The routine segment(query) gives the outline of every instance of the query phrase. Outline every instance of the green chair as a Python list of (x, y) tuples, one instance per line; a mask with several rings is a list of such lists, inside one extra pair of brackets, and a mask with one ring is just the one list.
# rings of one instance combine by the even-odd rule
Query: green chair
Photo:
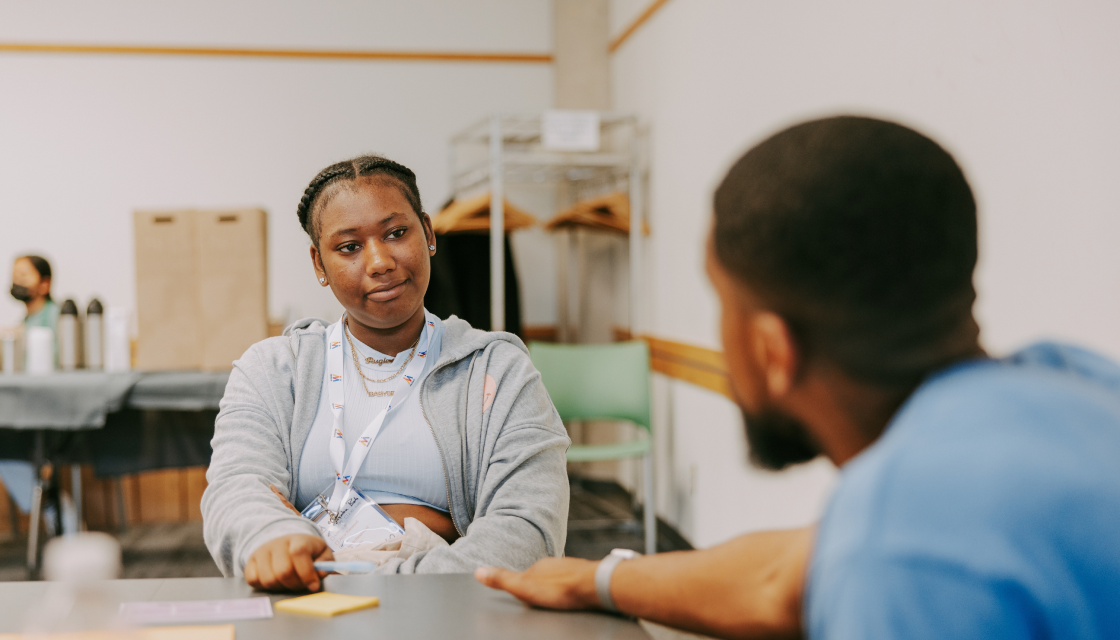
[(562, 420), (609, 420), (628, 421), (640, 428), (638, 438), (627, 442), (598, 445), (574, 445), (568, 450), (567, 459), (571, 462), (590, 462), (642, 457), (644, 534), (647, 554), (656, 553), (656, 531), (651, 420), (650, 415), (650, 371), (648, 346), (643, 340), (618, 343), (593, 345), (562, 345), (534, 342), (529, 345), (532, 362), (541, 374), (543, 383)]

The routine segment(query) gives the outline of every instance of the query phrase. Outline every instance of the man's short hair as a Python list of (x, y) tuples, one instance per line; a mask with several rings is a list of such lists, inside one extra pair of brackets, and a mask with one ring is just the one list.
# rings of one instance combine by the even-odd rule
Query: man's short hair
[(912, 385), (929, 372), (976, 351), (979, 329), (971, 313), (976, 294), (972, 280), (977, 257), (977, 227), (975, 199), (961, 170), (950, 154), (930, 139), (904, 126), (876, 119), (844, 116), (811, 121), (788, 128), (751, 149), (728, 172), (715, 194), (714, 254), (721, 265), (769, 308), (786, 319), (805, 358), (825, 358), (855, 378), (878, 384)]

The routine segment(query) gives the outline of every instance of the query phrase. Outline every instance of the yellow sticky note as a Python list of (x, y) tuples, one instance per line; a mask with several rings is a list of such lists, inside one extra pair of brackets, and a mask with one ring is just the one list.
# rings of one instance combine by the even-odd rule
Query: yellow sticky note
[(331, 616), (377, 606), (379, 605), (379, 598), (348, 595), (325, 592), (316, 593), (284, 600), (274, 603), (273, 607), (277, 610), (324, 616)]

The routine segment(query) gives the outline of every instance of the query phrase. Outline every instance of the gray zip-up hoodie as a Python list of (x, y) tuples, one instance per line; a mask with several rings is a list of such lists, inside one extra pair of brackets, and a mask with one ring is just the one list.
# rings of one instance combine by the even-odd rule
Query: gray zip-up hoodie
[[(544, 557), (563, 555), (569, 500), (565, 455), (570, 441), (522, 341), (512, 334), (472, 329), (468, 323), (453, 316), (445, 321), (439, 360), (418, 388), (421, 407), (441, 454), (452, 521), (462, 537), (449, 546), (390, 561), (380, 567), (380, 572), (419, 573), (469, 572), (486, 565), (522, 570)], [(255, 343), (234, 365), (216, 420), (212, 459), (201, 504), (206, 545), (225, 576), (240, 575), (251, 553), (264, 542), (287, 534), (319, 534), (316, 525), (285, 508), (268, 487), (273, 484), (290, 498), (297, 495), (300, 457), (318, 408), (325, 363), (325, 322), (309, 319), (294, 323), (282, 336)], [(492, 404), (484, 410), (484, 384), (488, 375), (498, 384)]]

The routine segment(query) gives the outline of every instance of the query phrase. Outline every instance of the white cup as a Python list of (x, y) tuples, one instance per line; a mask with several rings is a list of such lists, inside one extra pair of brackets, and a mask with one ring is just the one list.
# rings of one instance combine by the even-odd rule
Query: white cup
[(54, 331), (46, 327), (27, 327), (25, 331), (26, 341), (26, 372), (30, 374), (41, 375), (50, 373), (54, 371)]
[(110, 307), (105, 310), (104, 319), (104, 369), (108, 372), (127, 372), (131, 370), (130, 313), (127, 308), (115, 307)]

